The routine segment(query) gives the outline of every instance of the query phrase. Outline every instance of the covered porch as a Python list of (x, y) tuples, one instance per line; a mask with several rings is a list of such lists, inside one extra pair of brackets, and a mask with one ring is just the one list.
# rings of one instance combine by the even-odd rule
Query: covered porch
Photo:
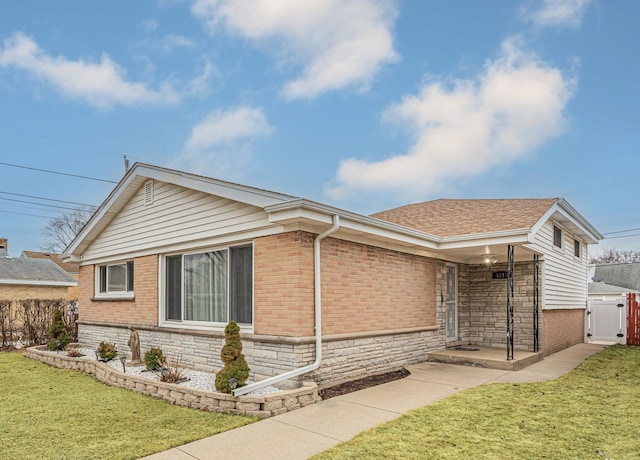
[(441, 323), (445, 333), (445, 348), (428, 354), (432, 361), (472, 365), (507, 370), (518, 370), (542, 359), (543, 355), (540, 351), (541, 279), (541, 256), (523, 245), (499, 244), (470, 247), (452, 250), (451, 254), (466, 259), (468, 263), (441, 262), (437, 271), (438, 301), (442, 317)]

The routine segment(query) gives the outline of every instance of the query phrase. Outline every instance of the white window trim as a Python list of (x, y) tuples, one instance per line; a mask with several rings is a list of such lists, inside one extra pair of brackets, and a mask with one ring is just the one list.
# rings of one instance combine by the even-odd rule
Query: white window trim
[[(130, 291), (102, 292), (100, 292), (100, 286), (101, 282), (100, 277), (100, 267), (105, 266), (107, 267), (117, 265), (126, 264), (133, 261), (132, 259), (118, 261), (94, 265), (94, 298), (99, 299), (133, 299), (135, 295), (134, 290)], [(134, 280), (135, 278), (135, 264), (134, 266)], [(128, 284), (128, 279), (126, 281)]]
[[(555, 251), (564, 252), (565, 246), (564, 242), (565, 236), (565, 231), (564, 227), (553, 221), (552, 226), (552, 234), (551, 243), (552, 247)], [(555, 228), (558, 228), (560, 231), (560, 246), (555, 245)]]
[[(235, 247), (251, 246), (252, 252), (252, 301), (251, 305), (252, 317), (252, 324), (242, 324), (238, 323), (241, 332), (250, 333), (254, 333), (255, 315), (255, 249), (253, 241), (249, 241), (219, 246), (210, 246), (180, 251), (174, 251), (162, 254), (158, 258), (158, 323), (160, 327), (180, 329), (216, 331), (223, 331), (229, 322), (208, 322), (184, 320), (166, 320), (166, 258), (172, 256), (182, 255), (181, 256), (226, 250)], [(181, 272), (181, 282), (184, 282), (184, 271)], [(227, 290), (230, 286), (230, 277), (227, 281)], [(229, 302), (229, 296), (226, 301)]]
[[(575, 236), (573, 236), (573, 240), (574, 242), (573, 246), (572, 255), (575, 260), (582, 260), (585, 249), (585, 246), (581, 239)], [(577, 241), (580, 245), (580, 255), (578, 256), (575, 255), (575, 244)]]

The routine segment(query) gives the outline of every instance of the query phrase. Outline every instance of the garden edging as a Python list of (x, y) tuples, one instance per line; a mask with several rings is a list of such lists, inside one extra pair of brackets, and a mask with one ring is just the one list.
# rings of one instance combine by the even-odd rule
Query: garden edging
[(94, 360), (70, 357), (63, 354), (58, 354), (44, 351), (43, 347), (31, 347), (26, 349), (26, 356), (30, 358), (58, 368), (75, 370), (89, 374), (105, 384), (138, 392), (159, 399), (163, 399), (173, 404), (213, 412), (238, 415), (244, 415), (265, 418), (291, 411), (320, 401), (317, 384), (311, 381), (302, 382), (302, 386), (298, 389), (286, 390), (273, 394), (252, 396), (246, 395), (235, 397), (229, 394), (210, 392), (153, 380), (121, 372), (104, 363)]

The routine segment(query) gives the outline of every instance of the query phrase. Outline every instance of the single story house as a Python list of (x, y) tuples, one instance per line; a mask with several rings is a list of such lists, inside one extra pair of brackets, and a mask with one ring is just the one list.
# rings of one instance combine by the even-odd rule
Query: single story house
[[(50, 260), (61, 268), (77, 281), (79, 277), (79, 264), (75, 262), (65, 262), (60, 258), (60, 254), (36, 251), (23, 250), (21, 254), (21, 258), (37, 259)], [(65, 298), (68, 300), (78, 300), (78, 289), (77, 284), (69, 287)]]
[(180, 353), (184, 364), (214, 371), (221, 369), (220, 354), (225, 324), (232, 319), (240, 324), (245, 355), (253, 378), (292, 387), (301, 379), (312, 379), (324, 386), (426, 360), (428, 352), (468, 343), (503, 348), (513, 356), (514, 350), (540, 351), (548, 354), (583, 341), (587, 292), (587, 248), (603, 236), (564, 199), (440, 200), (410, 205), (368, 216), (350, 212), (310, 200), (136, 162), (61, 256), (67, 261), (79, 262), (79, 341), (93, 347), (102, 340), (115, 341), (120, 351), (127, 351), (128, 325), (138, 328), (143, 351), (155, 345), (170, 353)]
[(9, 301), (28, 299), (67, 299), (68, 289), (77, 286), (77, 281), (58, 266), (52, 260), (17, 258), (11, 257), (8, 252), (8, 241), (4, 237), (0, 241), (0, 300)]

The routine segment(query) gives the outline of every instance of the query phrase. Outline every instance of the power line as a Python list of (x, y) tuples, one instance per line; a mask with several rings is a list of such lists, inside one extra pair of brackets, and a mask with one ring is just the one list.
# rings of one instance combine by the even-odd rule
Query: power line
[(115, 184), (119, 182), (98, 178), (81, 175), (66, 173), (44, 169), (37, 168), (20, 165), (12, 164), (10, 163), (0, 162), (0, 166), (1, 165), (31, 170), (48, 173), (78, 178)]
[(31, 204), (40, 206), (69, 210), (74, 210), (77, 208), (73, 208), (65, 206), (61, 206), (43, 203), (39, 203), (31, 201), (21, 200), (9, 198), (0, 197), (0, 200), (2, 200), (21, 203)]
[(4, 194), (8, 195), (24, 197), (28, 198), (32, 198), (41, 200), (57, 202), (62, 203), (72, 204), (96, 208), (98, 206), (89, 204), (62, 200), (48, 198), (29, 195), (15, 193), (7, 192), (0, 191), (0, 194)]
[(640, 230), (640, 228), (632, 228), (634, 229), (630, 229), (618, 231), (608, 232), (604, 232), (603, 235), (617, 234), (621, 233), (625, 233), (633, 231), (637, 231)]
[(14, 214), (27, 216), (43, 218), (50, 219), (54, 219), (54, 217), (51, 217), (39, 215), (24, 213), (17, 212), (13, 211), (0, 210), (0, 212)]
[(624, 235), (618, 236), (608, 237), (605, 239), (613, 239), (624, 238), (631, 237), (640, 236), (640, 233), (636, 233), (638, 234)]

